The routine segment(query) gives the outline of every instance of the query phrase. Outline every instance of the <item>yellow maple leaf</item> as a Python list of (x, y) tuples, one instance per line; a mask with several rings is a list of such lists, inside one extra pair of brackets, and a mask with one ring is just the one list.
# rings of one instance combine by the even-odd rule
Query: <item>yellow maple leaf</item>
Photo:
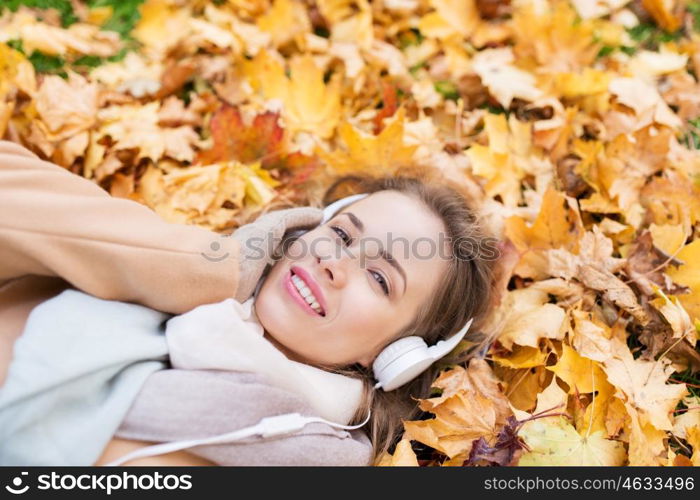
[(693, 453), (691, 457), (691, 461), (694, 466), (700, 466), (700, 424), (695, 426), (687, 429), (687, 440), (693, 449)]
[(556, 0), (553, 5), (545, 4), (543, 11), (539, 11), (531, 2), (524, 2), (513, 12), (513, 25), (516, 36), (514, 51), (519, 60), (531, 59), (536, 61), (539, 72), (572, 72), (592, 65), (602, 44), (594, 38), (595, 27), (591, 20), (576, 21), (576, 12), (567, 1)]
[(578, 253), (579, 240), (583, 233), (583, 224), (575, 204), (562, 193), (550, 186), (544, 194), (540, 210), (535, 222), (529, 227), (523, 218), (518, 216), (509, 217), (505, 222), (505, 235), (513, 242), (521, 256), (520, 261), (513, 272), (523, 277), (529, 277), (540, 280), (547, 277), (547, 263), (546, 250), (556, 248), (562, 248), (574, 253)]
[(649, 227), (649, 231), (651, 232), (654, 245), (668, 255), (676, 255), (676, 252), (683, 247), (688, 235), (684, 231), (682, 224), (663, 224), (659, 225), (652, 223)]
[(253, 89), (260, 92), (266, 100), (277, 99), (282, 103), (282, 115), (289, 130), (293, 132), (310, 132), (323, 139), (329, 139), (333, 134), (339, 121), (341, 112), (340, 89), (342, 74), (338, 72), (334, 73), (329, 82), (325, 84), (323, 70), (317, 66), (310, 54), (293, 58), (290, 64), (290, 79), (285, 74), (284, 65), (269, 52), (263, 50), (251, 61), (244, 63), (244, 72)]
[(404, 438), (396, 445), (393, 455), (386, 453), (377, 461), (376, 466), (417, 466), (419, 465), (415, 454), (412, 449), (410, 439)]
[(353, 10), (352, 14), (331, 24), (331, 40), (336, 43), (357, 45), (357, 47), (370, 52), (375, 41), (372, 11), (372, 5), (366, 0), (356, 0), (353, 4)]
[(0, 101), (4, 101), (5, 97), (13, 87), (15, 87), (31, 97), (36, 91), (36, 77), (34, 68), (27, 58), (20, 52), (8, 47), (5, 43), (0, 43)]
[(489, 147), (474, 143), (465, 153), (470, 160), (473, 173), (488, 180), (484, 189), (487, 195), (491, 197), (500, 196), (505, 206), (510, 207), (518, 206), (522, 200), (521, 191), (521, 182), (527, 171), (529, 157), (531, 153), (532, 141), (530, 125), (518, 121), (512, 114), (506, 122), (505, 115), (488, 114), (484, 115), (484, 125), (489, 141)]
[(630, 466), (658, 466), (663, 464), (663, 456), (666, 451), (665, 439), (667, 438), (666, 432), (657, 428), (643, 417), (633, 404), (625, 401), (624, 406), (628, 413), (628, 416), (625, 422), (628, 433), (629, 446), (628, 447), (628, 458)]
[(492, 354), (493, 361), (505, 367), (512, 368), (530, 368), (538, 366), (544, 366), (548, 355), (537, 347), (523, 346), (515, 344), (511, 346), (513, 351), (507, 355)]
[(132, 36), (156, 53), (161, 54), (188, 34), (188, 28), (191, 15), (187, 8), (178, 8), (172, 0), (149, 0), (139, 6), (140, 18), (132, 32)]
[(538, 348), (540, 338), (548, 338), (562, 340), (566, 332), (564, 322), (566, 315), (565, 310), (554, 304), (548, 303), (548, 295), (545, 291), (529, 288), (524, 288), (508, 292), (505, 302), (509, 311), (501, 332), (498, 337), (498, 341), (507, 349), (512, 350), (514, 344)]
[(339, 135), (346, 147), (346, 150), (339, 150), (329, 153), (318, 146), (316, 153), (330, 166), (339, 173), (346, 172), (363, 172), (378, 173), (383, 172), (389, 174), (397, 169), (410, 163), (417, 148), (417, 145), (407, 145), (404, 141), (404, 127), (403, 123), (405, 112), (403, 108), (399, 108), (387, 126), (376, 136), (362, 131), (345, 122), (341, 123), (338, 128)]
[(288, 90), (285, 101), (284, 113), (288, 126), (291, 130), (312, 132), (322, 139), (330, 138), (333, 134), (340, 118), (341, 108), (340, 95), (341, 73), (335, 72), (328, 83), (324, 83), (323, 70), (317, 66), (309, 54), (291, 60), (290, 67), (291, 75)]
[(618, 389), (616, 396), (636, 409), (640, 414), (640, 426), (647, 422), (660, 430), (672, 430), (670, 415), (680, 399), (688, 392), (684, 384), (666, 384), (667, 379), (675, 371), (667, 358), (661, 358), (657, 361), (652, 361), (634, 358), (627, 345), (617, 338), (612, 338), (610, 343), (611, 349), (611, 356), (603, 362), (603, 369), (607, 375), (608, 381)]
[(310, 25), (306, 11), (302, 5), (296, 2), (289, 0), (274, 0), (271, 9), (262, 16), (257, 18), (256, 23), (261, 30), (271, 34), (273, 43), (277, 48), (294, 39), (298, 35), (310, 31)]
[(700, 240), (695, 240), (684, 246), (675, 257), (685, 263), (679, 266), (669, 266), (667, 273), (672, 280), (679, 284), (690, 288), (691, 293), (677, 296), (681, 303), (690, 316), (696, 321), (700, 319)]
[[(518, 466), (605, 466), (623, 466), (626, 456), (624, 445), (618, 441), (606, 439), (603, 431), (581, 434), (561, 415), (538, 418), (524, 423), (518, 433), (531, 450), (520, 457)], [(554, 408), (551, 412), (565, 412), (567, 398), (565, 392), (561, 389), (553, 378), (551, 384), (538, 397), (538, 403), (533, 415)], [(516, 412), (516, 416), (520, 419), (532, 416), (524, 412)]]
[(460, 37), (469, 37), (479, 24), (480, 20), (479, 13), (475, 0), (430, 0), (430, 6), (435, 10), (421, 17), (418, 26), (419, 31), (426, 36), (441, 39), (445, 39), (457, 36)]
[(562, 344), (563, 349), (562, 354), (555, 365), (545, 367), (553, 372), (565, 382), (569, 387), (569, 394), (580, 393), (589, 393), (600, 389), (600, 388), (606, 380), (606, 375), (600, 367), (598, 363), (580, 355), (567, 344)]

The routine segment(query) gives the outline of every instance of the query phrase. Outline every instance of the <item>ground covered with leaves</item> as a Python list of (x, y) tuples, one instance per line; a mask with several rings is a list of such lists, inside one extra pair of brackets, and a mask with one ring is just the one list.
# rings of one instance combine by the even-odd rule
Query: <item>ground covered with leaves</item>
[(435, 382), (435, 396), (419, 402), (425, 418), (406, 422), (403, 439), (381, 465), (700, 465), (700, 359), (697, 343), (700, 326), (700, 84), (700, 3), (680, 0), (314, 0), (8, 0), (0, 13), (0, 134), (101, 185), (113, 195), (143, 202), (167, 220), (226, 231), (273, 207), (314, 203), (333, 174), (357, 172), (392, 173), (405, 164), (421, 165), (461, 184), (472, 196), (496, 234), (504, 240), (502, 296), (489, 324), (498, 336), (485, 357), (445, 369)]

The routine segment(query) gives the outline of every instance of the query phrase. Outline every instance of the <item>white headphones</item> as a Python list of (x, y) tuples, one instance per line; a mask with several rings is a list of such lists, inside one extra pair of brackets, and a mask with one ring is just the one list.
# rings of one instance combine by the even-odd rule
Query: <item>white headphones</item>
[[(381, 388), (385, 391), (391, 391), (407, 383), (423, 372), (433, 363), (453, 350), (466, 334), (472, 323), (474, 318), (471, 318), (456, 334), (445, 340), (441, 340), (430, 348), (420, 336), (408, 336), (395, 341), (386, 347), (382, 351), (375, 359), (372, 366), (374, 377), (378, 381), (374, 388)], [(336, 212), (350, 204), (367, 196), (367, 192), (343, 198), (332, 203), (324, 208), (324, 214), (321, 224), (325, 223), (334, 216)]]

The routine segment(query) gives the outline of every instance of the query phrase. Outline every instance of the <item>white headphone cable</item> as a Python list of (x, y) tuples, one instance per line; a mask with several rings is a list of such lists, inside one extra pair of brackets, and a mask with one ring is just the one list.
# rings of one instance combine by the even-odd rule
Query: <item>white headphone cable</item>
[(130, 460), (164, 454), (189, 448), (195, 446), (226, 443), (239, 440), (259, 434), (264, 438), (301, 431), (308, 423), (320, 422), (335, 427), (348, 430), (358, 429), (367, 423), (371, 415), (371, 410), (363, 423), (352, 426), (343, 425), (328, 421), (319, 417), (307, 417), (297, 413), (291, 413), (262, 418), (256, 425), (227, 433), (204, 438), (169, 442), (145, 447), (127, 454), (105, 465), (110, 466), (118, 466)]

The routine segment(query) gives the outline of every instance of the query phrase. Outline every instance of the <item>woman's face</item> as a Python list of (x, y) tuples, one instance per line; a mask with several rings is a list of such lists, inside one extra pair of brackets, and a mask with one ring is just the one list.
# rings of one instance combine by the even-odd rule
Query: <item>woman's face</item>
[[(289, 246), (284, 255), (273, 267), (258, 293), (254, 306), (266, 336), (291, 359), (310, 364), (350, 365), (357, 362), (369, 368), (377, 355), (398, 332), (412, 321), (416, 312), (434, 293), (447, 268), (449, 253), (443, 222), (418, 200), (397, 191), (380, 191), (346, 207), (326, 223), (306, 233)], [(381, 256), (380, 246), (388, 252), (390, 262)], [(309, 291), (318, 304), (308, 305)], [(301, 282), (301, 293), (295, 283)]]

